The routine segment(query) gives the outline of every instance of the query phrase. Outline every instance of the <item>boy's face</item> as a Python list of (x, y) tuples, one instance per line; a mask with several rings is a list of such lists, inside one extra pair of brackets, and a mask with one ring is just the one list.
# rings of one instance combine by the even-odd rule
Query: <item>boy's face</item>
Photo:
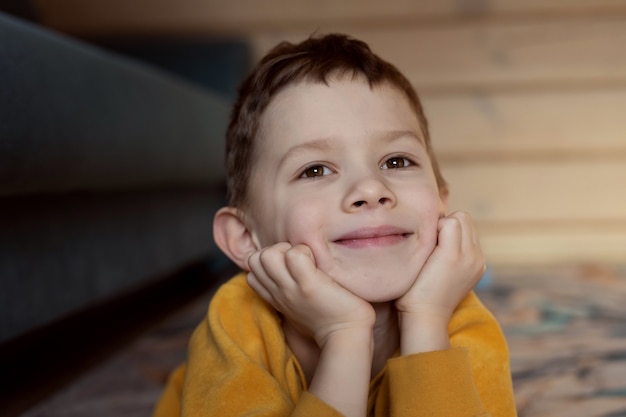
[(258, 246), (265, 247), (282, 241), (309, 246), (313, 252), (317, 266), (350, 291), (370, 302), (386, 302), (397, 298), (409, 289), (437, 243), (437, 219), (445, 214), (418, 120), (403, 93), (386, 84), (371, 89), (365, 81), (358, 78), (334, 80), (326, 84), (303, 82), (289, 87), (278, 94), (269, 105), (261, 120), (258, 142), (258, 152), (250, 181), (250, 209), (246, 212), (248, 225)]

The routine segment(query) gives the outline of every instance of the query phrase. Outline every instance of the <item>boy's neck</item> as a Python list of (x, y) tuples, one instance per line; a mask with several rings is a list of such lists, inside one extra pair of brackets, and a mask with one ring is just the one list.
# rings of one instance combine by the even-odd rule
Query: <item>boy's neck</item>
[[(373, 329), (374, 345), (374, 351), (371, 369), (371, 378), (373, 378), (385, 367), (387, 360), (394, 356), (399, 348), (399, 332), (397, 312), (393, 303), (394, 302), (386, 303), (373, 304), (376, 314), (376, 321)], [(287, 343), (298, 360), (308, 382), (310, 382), (319, 358), (319, 349), (312, 339), (303, 335), (287, 320), (283, 318), (282, 327)]]
[(393, 302), (373, 304), (376, 314), (376, 320), (373, 331), (374, 341), (374, 351), (372, 365), (372, 372), (371, 377), (373, 378), (385, 367), (387, 360), (394, 356), (399, 348), (400, 338), (397, 311)]

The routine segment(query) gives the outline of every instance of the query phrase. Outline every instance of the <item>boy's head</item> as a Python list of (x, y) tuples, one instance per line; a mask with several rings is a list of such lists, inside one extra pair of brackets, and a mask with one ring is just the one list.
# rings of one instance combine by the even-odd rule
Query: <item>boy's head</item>
[(396, 67), (375, 55), (366, 43), (341, 34), (331, 34), (324, 36), (310, 38), (298, 44), (280, 43), (267, 54), (240, 86), (238, 99), (233, 108), (226, 138), (226, 159), (228, 202), (231, 207), (244, 208), (249, 204), (249, 180), (255, 165), (255, 154), (261, 144), (257, 141), (260, 121), (267, 107), (274, 97), (286, 87), (304, 81), (322, 83), (327, 83), (332, 77), (363, 77), (371, 87), (386, 83), (397, 88), (405, 95), (418, 118), (439, 188), (444, 189), (446, 184), (441, 173), (431, 145), (428, 124), (419, 99), (411, 84)]
[(266, 56), (241, 88), (241, 97), (234, 109), (227, 140), (227, 159), (231, 205), (217, 212), (214, 223), (214, 236), (219, 247), (242, 268), (246, 270), (249, 255), (260, 249), (282, 242), (310, 247), (316, 266), (352, 292), (371, 302), (389, 301), (398, 297), (412, 284), (436, 245), (438, 219), (444, 215), (447, 190), (435, 161), (422, 108), (410, 84), (395, 68), (376, 57), (364, 43), (337, 34), (305, 41), (298, 45), (281, 44)]

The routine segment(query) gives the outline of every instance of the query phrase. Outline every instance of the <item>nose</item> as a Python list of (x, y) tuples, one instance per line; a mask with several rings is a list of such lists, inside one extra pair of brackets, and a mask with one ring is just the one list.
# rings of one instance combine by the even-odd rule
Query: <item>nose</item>
[(375, 175), (368, 175), (353, 180), (349, 187), (343, 202), (343, 208), (347, 211), (352, 211), (377, 208), (380, 207), (393, 207), (396, 203), (396, 197), (392, 190), (383, 179)]

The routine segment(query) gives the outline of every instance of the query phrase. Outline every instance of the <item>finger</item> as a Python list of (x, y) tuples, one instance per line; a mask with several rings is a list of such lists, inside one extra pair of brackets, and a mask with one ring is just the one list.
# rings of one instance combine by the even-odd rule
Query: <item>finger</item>
[(471, 217), (467, 212), (457, 212), (456, 217), (461, 221), (462, 235), (461, 247), (464, 253), (471, 255), (474, 260), (479, 272), (481, 277), (486, 268), (485, 258), (479, 243), (478, 233)]
[(478, 233), (474, 222), (470, 214), (462, 211), (462, 221), (464, 230), (464, 234), (467, 234), (468, 241), (478, 245)]
[(463, 250), (470, 250), (474, 246), (478, 245), (478, 235), (473, 221), (468, 212), (459, 211), (452, 214), (452, 215), (459, 220), (461, 227), (461, 246)]
[(438, 246), (443, 247), (441, 248), (452, 250), (461, 250), (462, 228), (461, 220), (453, 214), (447, 217), (440, 219), (438, 225), (439, 232), (438, 239)]
[(298, 283), (300, 286), (308, 278), (313, 276), (317, 269), (314, 256), (312, 251), (307, 245), (298, 245), (293, 247), (285, 253), (285, 264), (290, 274)]
[(254, 271), (259, 269), (260, 267), (260, 263), (258, 258), (260, 254), (260, 251), (256, 251), (249, 254), (247, 259), (246, 262), (248, 269), (248, 271)]
[(270, 304), (275, 305), (275, 301), (271, 293), (263, 284), (257, 277), (254, 273), (251, 272), (247, 274), (246, 280), (249, 286), (262, 298)]
[(252, 254), (248, 259), (248, 265), (250, 269), (250, 273), (254, 274), (254, 280), (258, 281), (268, 292), (277, 291), (278, 286), (273, 278), (268, 272), (265, 267), (262, 260), (263, 257), (267, 257), (267, 252), (266, 254), (268, 248), (265, 248)]
[(264, 250), (261, 250), (254, 253), (248, 257), (248, 266), (250, 270), (247, 277), (248, 284), (256, 290), (257, 290), (256, 286), (262, 285), (268, 292), (271, 289), (267, 287), (270, 285), (274, 286), (265, 269), (261, 263), (261, 254)]
[(294, 286), (294, 281), (285, 264), (285, 254), (291, 247), (291, 245), (283, 242), (264, 249), (259, 256), (259, 261), (263, 269), (265, 274), (274, 284), (277, 288), (290, 288)]

